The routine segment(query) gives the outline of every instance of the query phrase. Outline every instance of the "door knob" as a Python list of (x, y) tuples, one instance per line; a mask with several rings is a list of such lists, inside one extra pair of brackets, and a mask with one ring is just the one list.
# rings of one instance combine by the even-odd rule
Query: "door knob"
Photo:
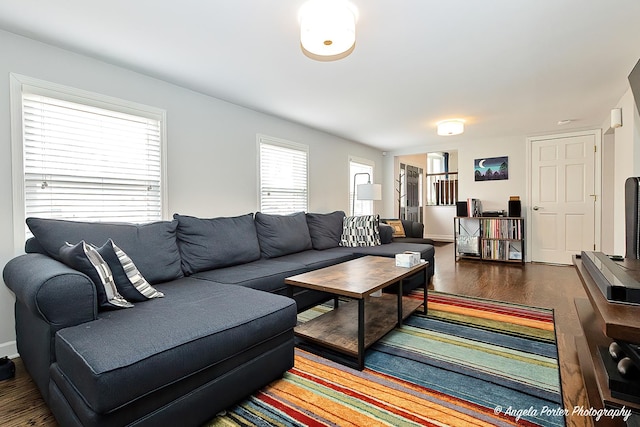
[(534, 206), (532, 209), (535, 211), (539, 210), (541, 208), (538, 206)]

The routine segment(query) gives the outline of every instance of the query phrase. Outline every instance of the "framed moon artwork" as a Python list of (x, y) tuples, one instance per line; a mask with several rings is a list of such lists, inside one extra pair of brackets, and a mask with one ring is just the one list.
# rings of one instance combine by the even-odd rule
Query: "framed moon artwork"
[(508, 156), (501, 157), (477, 159), (474, 160), (474, 171), (475, 181), (483, 181), (504, 180), (508, 180)]

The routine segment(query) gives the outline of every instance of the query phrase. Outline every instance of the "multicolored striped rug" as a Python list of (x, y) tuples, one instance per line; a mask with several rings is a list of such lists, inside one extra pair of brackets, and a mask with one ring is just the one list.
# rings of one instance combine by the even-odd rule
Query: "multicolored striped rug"
[[(365, 371), (354, 370), (296, 348), (295, 366), (283, 377), (211, 421), (209, 426), (373, 426), (377, 425), (398, 426), (484, 426), (489, 425), (564, 426), (558, 364), (552, 311), (543, 309), (433, 292), (429, 292), (429, 315), (415, 314), (408, 318), (402, 328), (395, 329), (367, 351)], [(298, 320), (304, 321), (332, 308), (325, 306), (304, 313)], [(412, 297), (421, 298), (421, 294), (415, 293)]]

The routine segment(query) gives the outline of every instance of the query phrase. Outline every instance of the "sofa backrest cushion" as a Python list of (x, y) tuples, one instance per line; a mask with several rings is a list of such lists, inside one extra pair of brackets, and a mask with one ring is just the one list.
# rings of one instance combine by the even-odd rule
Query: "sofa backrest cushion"
[(224, 217), (205, 219), (182, 215), (174, 214), (174, 218), (178, 221), (177, 237), (182, 260), (182, 270), (188, 275), (207, 270), (241, 264), (257, 260), (261, 257), (260, 248), (252, 213), (235, 217)]
[(328, 214), (310, 213), (306, 213), (306, 218), (312, 243), (313, 249), (322, 250), (337, 247), (339, 246), (342, 233), (343, 220), (345, 216), (345, 211), (336, 211)]
[(273, 258), (310, 249), (312, 249), (312, 243), (304, 211), (288, 215), (282, 215), (266, 214), (259, 212), (255, 216), (255, 223), (262, 256), (265, 258)]
[(178, 249), (176, 238), (177, 221), (162, 221), (143, 224), (85, 222), (36, 218), (26, 218), (27, 225), (44, 250), (53, 258), (62, 261), (59, 256), (59, 249), (67, 242), (75, 244), (83, 240), (87, 243), (101, 247), (108, 239), (112, 239), (132, 260), (143, 276), (152, 284), (168, 281), (183, 277), (180, 261), (180, 253)]

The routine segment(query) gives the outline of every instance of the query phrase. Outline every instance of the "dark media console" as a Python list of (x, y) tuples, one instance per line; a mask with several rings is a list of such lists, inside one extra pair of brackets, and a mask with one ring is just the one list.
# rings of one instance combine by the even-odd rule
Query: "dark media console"
[[(590, 405), (595, 408), (628, 408), (638, 415), (640, 412), (640, 400), (637, 395), (640, 388), (639, 364), (640, 356), (640, 297), (638, 284), (640, 277), (640, 260), (627, 258), (614, 262), (605, 255), (597, 252), (583, 252), (581, 257), (574, 257), (574, 264), (588, 298), (575, 298), (575, 305), (584, 335), (575, 338), (578, 356), (585, 386)], [(626, 425), (619, 419), (615, 420), (602, 421), (596, 425)], [(612, 351), (613, 341), (618, 347), (618, 351)]]

